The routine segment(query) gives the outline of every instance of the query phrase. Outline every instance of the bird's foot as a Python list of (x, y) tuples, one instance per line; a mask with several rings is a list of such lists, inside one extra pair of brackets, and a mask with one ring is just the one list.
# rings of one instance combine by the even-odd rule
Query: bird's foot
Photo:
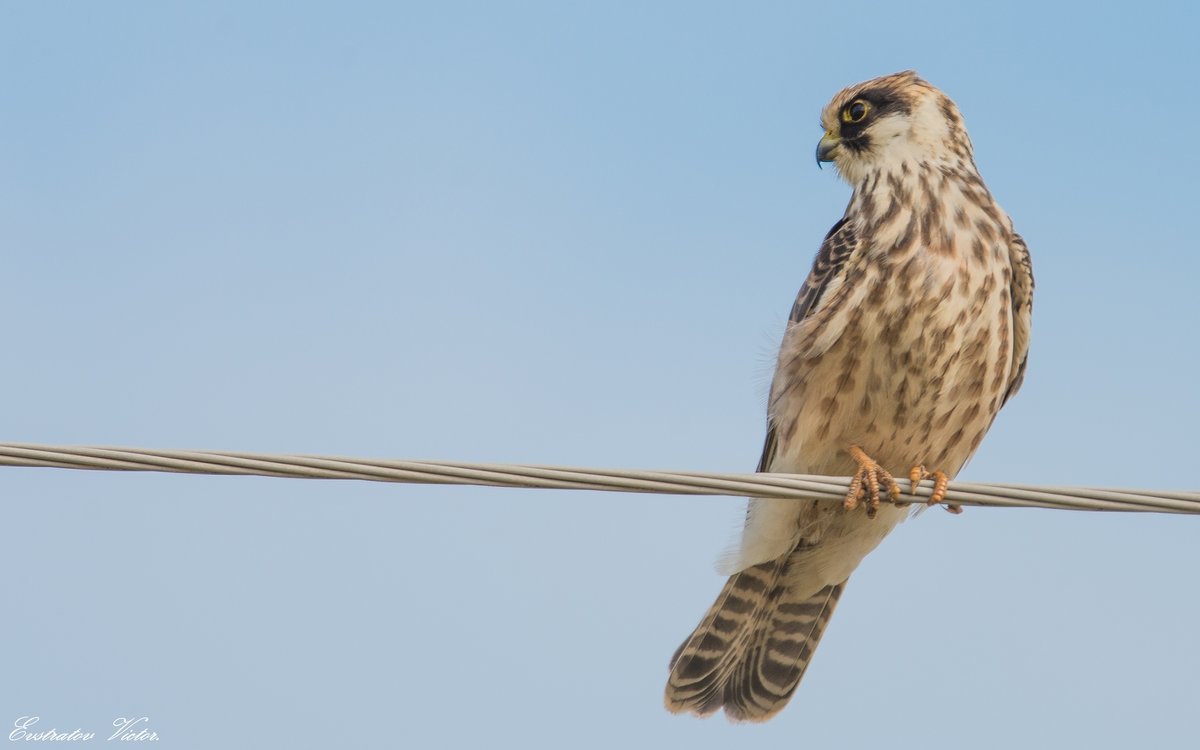
[[(923, 465), (919, 465), (912, 468), (909, 475), (910, 483), (910, 494), (916, 494), (918, 484), (922, 481), (931, 477), (934, 481), (934, 487), (927, 501), (927, 505), (941, 504), (945, 499), (948, 487), (949, 480), (946, 474), (940, 470), (931, 472)], [(961, 506), (954, 504), (945, 504), (945, 508), (948, 512), (959, 515), (962, 511)]]
[(867, 518), (875, 518), (884, 493), (894, 503), (900, 500), (901, 489), (894, 477), (857, 445), (850, 445), (847, 450), (858, 465), (845, 498), (844, 507), (848, 510), (852, 510), (865, 500)]

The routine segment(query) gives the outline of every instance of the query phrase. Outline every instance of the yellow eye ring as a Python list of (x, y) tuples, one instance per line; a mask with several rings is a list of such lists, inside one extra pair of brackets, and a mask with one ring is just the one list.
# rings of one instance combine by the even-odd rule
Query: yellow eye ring
[(857, 123), (863, 121), (871, 111), (871, 107), (870, 103), (862, 99), (858, 99), (845, 106), (842, 111), (841, 116), (842, 121), (846, 123)]

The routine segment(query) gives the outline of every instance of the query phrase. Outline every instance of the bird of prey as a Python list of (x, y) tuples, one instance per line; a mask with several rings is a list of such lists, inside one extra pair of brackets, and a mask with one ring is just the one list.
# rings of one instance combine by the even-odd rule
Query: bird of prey
[(947, 96), (909, 70), (851, 86), (838, 93), (822, 112), (817, 162), (831, 162), (854, 190), (846, 211), (825, 238), (790, 314), (770, 392), (767, 436), (758, 471), (850, 476), (854, 479), (844, 503), (751, 498), (740, 546), (725, 568), (730, 577), (710, 609), (673, 657), (664, 701), (670, 711), (707, 715), (723, 709), (731, 721), (764, 721), (780, 711), (794, 693), (853, 570), (908, 513), (895, 474), (909, 479), (911, 493), (924, 478), (936, 479), (931, 504), (944, 500), (947, 484), (975, 452), (997, 414), (1023, 383), (1029, 342), (1033, 280), (1028, 249), (981, 179), (960, 111)]

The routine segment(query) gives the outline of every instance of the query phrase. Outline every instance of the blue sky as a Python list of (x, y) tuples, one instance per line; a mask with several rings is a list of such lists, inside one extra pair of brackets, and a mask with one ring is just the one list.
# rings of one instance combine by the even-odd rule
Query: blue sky
[[(1038, 283), (1030, 374), (961, 478), (1034, 483), (1193, 489), (1198, 396), (1196, 190), (1195, 11), (1181, 3), (1141, 3), (1136, 11), (1044, 3), (839, 5), (680, 3), (211, 4), (8, 3), (0, 11), (0, 234), (4, 249), (4, 440), (731, 471), (752, 470), (761, 444), (765, 393), (781, 328), (821, 237), (842, 212), (850, 189), (812, 163), (820, 107), (845, 84), (912, 67), (952, 96), (964, 112), (984, 178), (1030, 244)], [(712, 564), (739, 526), (742, 500), (22, 469), (1, 469), (0, 595), (4, 600), (0, 726), (34, 713), (48, 726), (104, 729), (116, 716), (145, 715), (168, 747), (521, 746), (854, 747), (1189, 747), (1200, 686), (1197, 520), (1182, 517), (970, 509), (960, 517), (931, 512), (901, 527), (858, 571), (791, 707), (763, 727), (670, 716), (660, 706), (667, 661), (721, 585)]]

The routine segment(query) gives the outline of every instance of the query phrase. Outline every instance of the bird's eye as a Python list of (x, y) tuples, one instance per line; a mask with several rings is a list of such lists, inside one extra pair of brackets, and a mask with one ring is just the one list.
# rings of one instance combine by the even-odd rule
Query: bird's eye
[(862, 99), (854, 101), (845, 107), (842, 112), (842, 120), (847, 123), (858, 123), (865, 119), (870, 110), (870, 104)]

